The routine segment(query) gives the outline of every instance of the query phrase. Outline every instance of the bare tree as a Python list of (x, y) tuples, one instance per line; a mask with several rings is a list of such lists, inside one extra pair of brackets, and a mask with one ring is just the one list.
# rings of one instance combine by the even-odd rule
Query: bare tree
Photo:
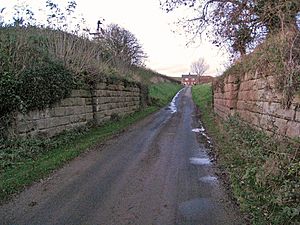
[(103, 37), (97, 41), (101, 42), (104, 48), (104, 57), (109, 61), (115, 66), (119, 67), (126, 66), (126, 67), (134, 65), (139, 66), (143, 64), (145, 58), (147, 57), (143, 50), (141, 45), (138, 41), (136, 37), (129, 31), (115, 24), (111, 24), (105, 29), (103, 33)]
[(201, 76), (208, 70), (209, 66), (205, 61), (204, 58), (199, 58), (198, 60), (193, 62), (191, 65), (191, 73), (193, 73), (197, 75), (197, 76)]
[(270, 33), (278, 32), (283, 29), (297, 29), (297, 19), (296, 15), (300, 12), (300, 0), (200, 0), (161, 0), (161, 7), (168, 12), (172, 11), (179, 7), (189, 7), (191, 10), (190, 16), (183, 18), (180, 22), (190, 35), (192, 34), (194, 38), (198, 36), (209, 34), (213, 43), (218, 46), (226, 44), (230, 49), (232, 53), (239, 53), (243, 56), (247, 50), (252, 49), (263, 39)]

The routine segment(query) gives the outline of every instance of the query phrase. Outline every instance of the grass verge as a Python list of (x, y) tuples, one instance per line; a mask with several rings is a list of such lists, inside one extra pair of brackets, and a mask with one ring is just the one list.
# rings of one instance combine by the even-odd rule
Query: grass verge
[(233, 117), (225, 122), (218, 119), (214, 114), (212, 110), (212, 94), (210, 85), (201, 85), (193, 87), (192, 91), (194, 100), (200, 109), (203, 122), (214, 141), (215, 145), (215, 153), (220, 167), (224, 168), (229, 177), (233, 193), (239, 204), (242, 210), (248, 214), (252, 224), (256, 225), (279, 224), (294, 225), (300, 223), (299, 219), (300, 207), (300, 197), (299, 193), (300, 183), (299, 177), (300, 173), (300, 157), (299, 153), (300, 145), (297, 140), (283, 139), (268, 136), (262, 132), (255, 130), (246, 124), (242, 123), (238, 117)]
[[(152, 113), (158, 109), (157, 107), (153, 106), (145, 109), (144, 110), (125, 117), (119, 121), (109, 122), (98, 128), (93, 128), (88, 130), (82, 129), (65, 133), (51, 139), (20, 139), (9, 145), (4, 149), (7, 152), (1, 151), (1, 159), (0, 190), (0, 200), (3, 201), (7, 200), (14, 194), (22, 190), (26, 186), (42, 178), (63, 165), (83, 152), (115, 134), (117, 134), (130, 125)], [(12, 159), (10, 159), (6, 157), (11, 157)], [(13, 160), (17, 158), (19, 160)]]
[(152, 103), (158, 106), (163, 106), (167, 104), (173, 97), (182, 87), (181, 85), (172, 83), (159, 83), (157, 84), (151, 85), (149, 89), (149, 94), (152, 99)]
[[(67, 162), (73, 159), (85, 151), (118, 133), (122, 131), (130, 125), (158, 110), (160, 108), (155, 104), (131, 115), (124, 117), (117, 121), (110, 121), (97, 128), (83, 128), (63, 133), (50, 139), (34, 138), (6, 140), (0, 139), (0, 203), (10, 199), (12, 195), (19, 192), (32, 183), (41, 179), (49, 174), (56, 169), (60, 168)], [(161, 103), (166, 104), (168, 100), (172, 98), (180, 88), (180, 85), (169, 83), (167, 84), (157, 84), (150, 86), (150, 90), (160, 90), (157, 92), (151, 92), (150, 97), (154, 98)]]

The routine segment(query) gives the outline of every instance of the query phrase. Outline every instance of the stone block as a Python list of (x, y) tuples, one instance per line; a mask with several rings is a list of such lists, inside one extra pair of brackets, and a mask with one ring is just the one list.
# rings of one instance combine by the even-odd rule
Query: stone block
[(77, 97), (81, 97), (82, 93), (81, 95), (81, 90), (72, 90), (71, 95), (72, 97), (76, 98)]
[(85, 104), (85, 98), (77, 97), (78, 98), (74, 98), (74, 99), (73, 102), (74, 100), (74, 105), (77, 106), (84, 106)]
[(40, 119), (40, 115), (39, 112), (41, 111), (37, 110), (32, 110), (34, 111), (30, 111), (28, 114), (28, 115), (32, 120), (36, 120)]
[(255, 90), (256, 86), (255, 88), (256, 83), (255, 80), (248, 80), (241, 82), (240, 87), (240, 91), (246, 91)]
[(99, 112), (95, 113), (95, 117), (98, 119), (100, 119), (104, 117), (104, 111)]
[(93, 111), (93, 106), (89, 105), (91, 106), (85, 106), (85, 113), (92, 113)]
[(66, 111), (65, 107), (57, 107), (55, 108), (54, 109), (54, 116), (59, 116), (57, 117), (64, 116)]
[(274, 123), (274, 127), (275, 133), (277, 133), (281, 135), (285, 135), (287, 131), (287, 129), (288, 121), (284, 119), (278, 118), (276, 118)]
[(106, 97), (107, 95), (107, 91), (105, 90), (97, 90), (96, 93), (97, 96), (100, 97)]
[(107, 83), (97, 83), (96, 85), (96, 89), (101, 90), (105, 89), (107, 85), (105, 84)]
[(295, 94), (295, 95), (292, 102), (294, 105), (299, 105), (300, 108), (300, 94)]
[(119, 108), (123, 108), (125, 106), (124, 102), (120, 102), (118, 103), (117, 104), (118, 109)]
[(245, 110), (246, 108), (246, 102), (241, 100), (239, 101), (237, 101), (237, 109), (240, 110)]
[(237, 96), (237, 100), (241, 100), (244, 101), (249, 100), (249, 92), (247, 91), (239, 91)]
[(268, 87), (271, 89), (275, 89), (276, 85), (275, 79), (274, 76), (268, 76), (267, 78), (266, 76)]
[(85, 98), (85, 105), (92, 105), (92, 98)]
[(85, 112), (85, 107), (83, 106), (74, 106), (73, 108), (74, 110), (74, 114), (84, 114)]
[(265, 90), (268, 86), (268, 80), (267, 82), (266, 78), (259, 78), (261, 79), (257, 79), (256, 82), (256, 88), (259, 90)]
[(93, 120), (93, 113), (87, 113), (86, 116), (86, 120), (88, 121)]
[(296, 112), (294, 110), (290, 109), (284, 109), (281, 103), (271, 102), (272, 103), (266, 102), (263, 105), (262, 112), (265, 114), (271, 115), (277, 117), (283, 118), (286, 119), (291, 120), (293, 119)]
[(24, 122), (26, 123), (22, 123), (16, 124), (17, 132), (20, 133), (26, 133), (32, 130), (34, 130), (34, 123), (32, 122)]
[(48, 108), (45, 109), (40, 111), (40, 119), (45, 118), (50, 118), (50, 109)]
[(282, 94), (273, 90), (259, 90), (256, 92), (257, 98), (255, 99), (262, 101), (274, 102), (281, 103), (282, 98)]
[(265, 102), (256, 101), (255, 103), (256, 105), (257, 111), (262, 114), (263, 113), (263, 109)]
[(300, 111), (296, 111), (295, 121), (296, 120), (298, 122), (300, 122)]
[(109, 98), (107, 97), (97, 97), (96, 99), (96, 103), (97, 105), (104, 104), (109, 102)]
[(61, 125), (64, 124), (62, 120), (59, 119), (64, 117), (55, 117), (53, 118), (49, 118), (47, 121), (47, 127), (50, 128), (56, 127)]
[(261, 114), (252, 112), (250, 112), (251, 122), (251, 124), (257, 127), (259, 126), (260, 122), (260, 120)]
[(276, 118), (269, 115), (262, 115), (260, 118), (260, 126), (263, 130), (276, 131), (276, 128), (274, 124), (276, 120)]
[(118, 85), (113, 84), (109, 84), (106, 88), (109, 90), (118, 90)]
[(232, 91), (237, 91), (239, 89), (239, 85), (237, 84), (231, 83), (229, 83), (224, 86), (224, 90), (225, 92)]
[(82, 117), (79, 116), (81, 115), (74, 115), (69, 117), (70, 123), (74, 124), (75, 123), (79, 123), (77, 122), (83, 121)]
[(67, 116), (76, 114), (75, 113), (75, 111), (73, 106), (68, 106), (70, 107), (65, 107), (65, 115)]
[(103, 111), (109, 109), (109, 104), (102, 104), (97, 106), (97, 111)]
[(256, 101), (246, 101), (245, 109), (248, 111), (253, 112), (257, 112), (255, 113), (261, 112), (261, 108), (258, 106)]
[(68, 98), (61, 100), (61, 104), (59, 105), (64, 106), (73, 106), (74, 102), (74, 98)]
[(220, 110), (218, 109), (220, 108), (215, 107), (214, 110), (215, 113), (219, 116), (224, 119), (227, 119), (227, 114)]
[(38, 120), (37, 123), (37, 129), (40, 130), (46, 129), (48, 124), (47, 125), (47, 120), (45, 119), (40, 119), (42, 120)]
[(255, 77), (254, 76), (253, 74), (248, 72), (249, 73), (245, 73), (243, 77), (244, 82), (245, 81), (251, 80)]
[(119, 84), (118, 86), (117, 84), (117, 90), (121, 90), (120, 91), (124, 90), (124, 88), (125, 88), (123, 84)]
[(237, 100), (238, 92), (236, 91), (232, 92), (225, 92), (225, 99), (236, 100)]
[(103, 112), (103, 113), (105, 117), (110, 116), (111, 116), (113, 112), (111, 111), (113, 110), (106, 110), (104, 111)]
[(298, 122), (293, 121), (289, 121), (287, 125), (288, 128), (287, 129), (286, 136), (293, 138), (299, 138), (300, 136), (300, 123)]

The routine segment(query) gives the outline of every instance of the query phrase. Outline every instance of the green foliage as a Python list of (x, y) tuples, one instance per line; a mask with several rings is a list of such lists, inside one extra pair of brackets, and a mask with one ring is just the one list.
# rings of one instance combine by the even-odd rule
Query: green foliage
[(24, 108), (28, 110), (38, 108), (43, 108), (52, 104), (62, 99), (67, 97), (71, 92), (73, 85), (73, 77), (71, 73), (67, 70), (62, 65), (54, 63), (48, 63), (48, 64), (31, 69), (23, 72), (20, 77), (20, 94)]
[(201, 85), (197, 85), (192, 87), (192, 96), (195, 103), (199, 108), (201, 113), (201, 117), (205, 122), (206, 127), (212, 132), (216, 133), (217, 131), (214, 121), (212, 109), (212, 89), (211, 84), (203, 84)]
[(150, 85), (149, 89), (149, 93), (151, 100), (153, 104), (159, 106), (163, 106), (170, 102), (174, 95), (181, 89), (181, 85), (173, 83), (160, 83), (156, 84)]
[(16, 78), (7, 72), (1, 75), (0, 73), (0, 117), (2, 117), (11, 112), (17, 109), (21, 102), (21, 97), (20, 99), (18, 88), (20, 87), (20, 83), (19, 81), (15, 79)]
[(234, 194), (243, 210), (250, 215), (252, 224), (263, 225), (271, 224), (278, 225), (285, 224), (290, 225), (295, 224), (299, 224), (300, 202), (299, 190), (300, 186), (300, 156), (299, 154), (300, 144), (297, 140), (293, 141), (288, 139), (280, 139), (268, 136), (262, 132), (258, 131), (243, 123), (237, 118), (233, 117), (229, 121), (224, 123), (215, 117), (210, 106), (211, 104), (211, 92), (208, 88), (208, 86), (193, 86), (193, 99), (200, 108), (202, 115), (202, 119), (214, 141), (216, 154), (220, 165), (225, 168), (230, 178)]
[(56, 63), (52, 63), (48, 63), (35, 68), (31, 68), (23, 71), (18, 77), (7, 72), (0, 74), (0, 117), (4, 116), (16, 110), (24, 112), (32, 109), (43, 108), (59, 100), (64, 98), (70, 93), (73, 86), (73, 75), (61, 65)]
[(252, 214), (254, 224), (296, 224), (300, 215), (299, 212), (300, 197), (298, 191), (300, 187), (299, 174), (300, 176), (300, 156), (299, 154), (300, 144), (289, 140), (280, 140), (270, 137), (263, 133), (255, 130), (248, 125), (240, 122), (237, 118), (231, 118), (228, 122), (226, 128), (228, 142), (232, 143), (230, 150), (228, 149), (221, 153), (221, 156), (227, 159), (224, 163), (229, 169), (230, 175), (233, 181), (233, 189), (238, 197), (244, 209)]
[(37, 31), (37, 29), (33, 28), (5, 27), (7, 28), (1, 28), (0, 37), (0, 117), (6, 116), (16, 110), (25, 111), (37, 108), (42, 108), (59, 100), (66, 97), (70, 92), (74, 81), (70, 72), (62, 65), (54, 59), (50, 57), (47, 45), (48, 41), (48, 37)]

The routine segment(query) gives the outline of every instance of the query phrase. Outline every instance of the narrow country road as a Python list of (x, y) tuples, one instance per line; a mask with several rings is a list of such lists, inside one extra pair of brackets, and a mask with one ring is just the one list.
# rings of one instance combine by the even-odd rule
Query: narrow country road
[(31, 225), (66, 224), (75, 225), (121, 225), (125, 224), (146, 225), (167, 225), (171, 224), (184, 225), (239, 225), (244, 224), (238, 212), (230, 201), (222, 184), (215, 176), (215, 168), (209, 159), (204, 144), (198, 141), (200, 133), (192, 132), (193, 128), (201, 128), (195, 131), (204, 131), (196, 118), (194, 105), (192, 101), (190, 88), (185, 88), (177, 96), (171, 107), (163, 109), (132, 126), (124, 133), (89, 152), (77, 158), (48, 178), (34, 185), (22, 193), (11, 202), (0, 207), (0, 225)]

